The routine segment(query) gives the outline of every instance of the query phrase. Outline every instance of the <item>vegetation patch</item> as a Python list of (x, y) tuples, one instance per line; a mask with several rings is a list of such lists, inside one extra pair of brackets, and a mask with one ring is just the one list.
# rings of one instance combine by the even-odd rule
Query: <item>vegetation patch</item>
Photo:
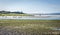
[(8, 33), (8, 30), (11, 34), (11, 32), (16, 33), (17, 31), (17, 34), (22, 34), (20, 35), (25, 34), (23, 35), (29, 34), (27, 35), (31, 34), (29, 35), (35, 34), (40, 35), (41, 33), (44, 34), (49, 32), (52, 34), (54, 34), (50, 32), (55, 32), (57, 33), (58, 31), (58, 35), (60, 31), (58, 30), (53, 30), (51, 29), (60, 27), (60, 20), (0, 20), (0, 30), (6, 30)]

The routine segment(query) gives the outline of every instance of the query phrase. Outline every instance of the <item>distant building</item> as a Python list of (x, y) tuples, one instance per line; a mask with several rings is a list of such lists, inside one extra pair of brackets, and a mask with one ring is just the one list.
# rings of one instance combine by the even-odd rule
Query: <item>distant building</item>
[(42, 16), (40, 15), (33, 15), (36, 16)]

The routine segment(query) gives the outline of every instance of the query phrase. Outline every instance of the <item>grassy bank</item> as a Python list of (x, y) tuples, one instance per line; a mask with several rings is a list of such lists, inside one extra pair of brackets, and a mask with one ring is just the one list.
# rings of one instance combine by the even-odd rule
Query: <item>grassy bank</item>
[(26, 14), (0, 14), (0, 16), (30, 16), (32, 15)]
[(43, 32), (48, 32), (46, 33), (51, 32), (60, 32), (60, 31), (52, 30), (53, 29), (57, 27), (60, 27), (60, 20), (0, 20), (0, 29), (13, 31), (19, 31), (21, 34), (21, 32), (25, 34), (36, 34), (40, 35), (42, 31)]

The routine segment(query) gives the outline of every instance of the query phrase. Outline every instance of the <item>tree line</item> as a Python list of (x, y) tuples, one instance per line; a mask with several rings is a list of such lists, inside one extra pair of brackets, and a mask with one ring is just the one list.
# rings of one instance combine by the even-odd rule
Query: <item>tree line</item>
[(18, 11), (14, 12), (8, 11), (0, 11), (0, 14), (13, 14), (11, 13), (16, 14), (25, 14), (21, 11), (22, 12)]

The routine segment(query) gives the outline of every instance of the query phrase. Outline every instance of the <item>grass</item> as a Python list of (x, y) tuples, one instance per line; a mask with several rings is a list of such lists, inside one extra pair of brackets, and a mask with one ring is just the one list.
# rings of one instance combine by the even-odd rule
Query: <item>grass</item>
[(0, 16), (30, 16), (32, 15), (26, 14), (0, 14)]
[(32, 33), (36, 34), (40, 34), (42, 32), (60, 32), (60, 31), (52, 30), (52, 28), (60, 27), (60, 20), (0, 20), (0, 27), (1, 25), (0, 29), (1, 29), (14, 30), (22, 32), (27, 32), (29, 34), (34, 34)]

